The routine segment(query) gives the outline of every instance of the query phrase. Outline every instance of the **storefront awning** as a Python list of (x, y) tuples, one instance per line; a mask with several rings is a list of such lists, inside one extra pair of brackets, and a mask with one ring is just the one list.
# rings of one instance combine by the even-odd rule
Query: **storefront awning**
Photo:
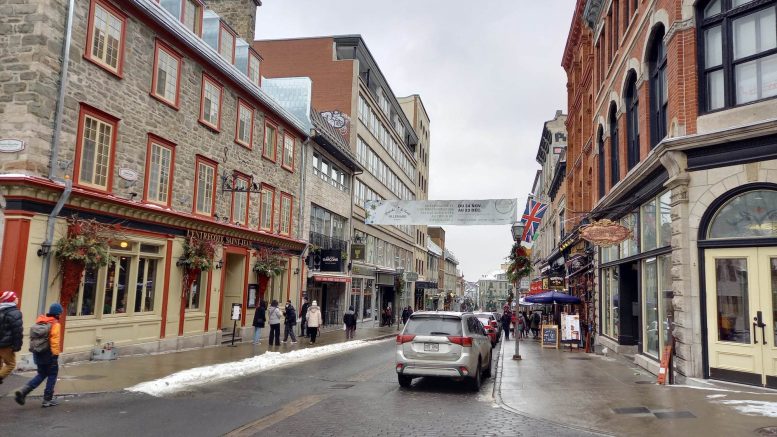
[(349, 283), (353, 280), (351, 277), (344, 274), (321, 274), (317, 273), (312, 276), (312, 279), (317, 282), (324, 282), (345, 283)]
[(415, 284), (416, 289), (437, 289), (438, 287), (438, 283), (436, 282), (422, 281), (417, 281)]

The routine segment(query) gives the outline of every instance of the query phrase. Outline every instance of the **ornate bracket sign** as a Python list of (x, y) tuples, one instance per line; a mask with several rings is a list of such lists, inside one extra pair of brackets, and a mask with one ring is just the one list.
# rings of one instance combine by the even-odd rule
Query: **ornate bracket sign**
[(620, 243), (624, 241), (632, 236), (632, 231), (626, 227), (620, 224), (607, 219), (602, 219), (580, 229), (580, 236), (596, 246), (605, 247)]

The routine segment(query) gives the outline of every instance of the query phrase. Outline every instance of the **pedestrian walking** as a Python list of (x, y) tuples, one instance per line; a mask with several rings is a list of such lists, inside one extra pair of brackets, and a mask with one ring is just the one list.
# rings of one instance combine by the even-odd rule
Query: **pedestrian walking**
[(510, 329), (512, 318), (512, 312), (510, 309), (509, 305), (505, 304), (503, 308), (503, 313), (501, 319), (501, 321), (506, 340), (509, 340)]
[(292, 344), (297, 344), (297, 339), (294, 330), (296, 323), (297, 319), (296, 315), (296, 311), (292, 304), (290, 300), (287, 300), (284, 312), (284, 338), (283, 343), (287, 343), (289, 336), (291, 336)]
[(530, 330), (530, 322), (527, 314), (525, 310), (524, 312), (523, 310), (522, 315), (524, 322), (524, 334), (527, 339), (528, 339)]
[(23, 325), (22, 314), (18, 308), (18, 298), (15, 292), (11, 291), (5, 291), (0, 296), (0, 384), (2, 384), (4, 378), (8, 377), (16, 367), (16, 352), (21, 350), (23, 338)]
[(411, 313), (410, 310), (410, 306), (403, 308), (402, 315), (401, 313), (402, 321), (403, 325), (406, 325)]
[(20, 405), (24, 405), (26, 396), (45, 380), (46, 382), (42, 407), (46, 408), (59, 405), (53, 396), (59, 368), (58, 357), (62, 351), (61, 334), (61, 326), (59, 322), (59, 318), (63, 311), (62, 306), (56, 302), (51, 305), (47, 314), (39, 316), (34, 325), (30, 328), (29, 339), (30, 346), (29, 350), (33, 353), (33, 360), (37, 367), (37, 375), (19, 390), (15, 392), (15, 400)]
[(266, 301), (261, 300), (258, 307), (255, 312), (252, 325), (254, 326), (253, 344), (257, 345), (261, 343), (260, 340), (261, 332), (262, 328), (264, 328), (266, 320), (266, 313), (267, 309), (266, 305)]
[(533, 334), (533, 338), (536, 339), (539, 337), (539, 329), (541, 320), (541, 316), (539, 311), (534, 311), (533, 313), (532, 311), (531, 322), (531, 330)]
[(343, 317), (343, 322), (345, 326), (346, 339), (353, 339), (354, 334), (356, 329), (357, 321), (356, 315), (353, 306), (349, 306), (348, 310), (345, 313)]
[(280, 325), (282, 316), (282, 312), (278, 307), (278, 300), (272, 300), (270, 307), (268, 310), (268, 315), (267, 319), (270, 325), (269, 341), (269, 345), (272, 346), (274, 345), (279, 346), (280, 344)]
[(322, 323), (322, 317), (321, 312), (316, 300), (313, 300), (311, 305), (308, 309), (306, 316), (307, 322), (307, 331), (310, 337), (310, 343), (313, 344), (316, 342), (316, 338), (318, 334), (318, 330)]
[(301, 324), (300, 337), (308, 337), (306, 330), (307, 324), (306, 316), (310, 305), (308, 301), (308, 297), (303, 295), (303, 303), (300, 310), (299, 315), (300, 321), (301, 319)]
[(517, 312), (515, 320), (515, 329), (514, 336), (516, 336), (520, 339), (524, 338), (525, 322), (524, 315), (519, 312)]

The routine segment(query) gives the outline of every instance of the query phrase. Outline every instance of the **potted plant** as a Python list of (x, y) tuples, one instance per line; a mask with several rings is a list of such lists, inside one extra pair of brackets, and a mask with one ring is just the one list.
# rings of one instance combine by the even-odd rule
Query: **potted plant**
[(259, 287), (260, 299), (263, 299), (270, 277), (279, 275), (284, 271), (286, 264), (286, 259), (280, 252), (267, 248), (261, 248), (255, 252), (256, 260), (253, 266), (253, 270), (256, 274)]
[(97, 268), (107, 265), (109, 261), (109, 244), (115, 238), (117, 228), (111, 225), (100, 223), (95, 220), (84, 220), (73, 216), (67, 220), (67, 234), (56, 242), (55, 255), (60, 263), (60, 271), (62, 275), (62, 281), (60, 295), (61, 304), (66, 307), (77, 293), (80, 285), (82, 275), (86, 268)]
[(192, 237), (188, 237), (184, 242), (183, 253), (176, 264), (184, 269), (184, 295), (191, 286), (194, 281), (202, 271), (209, 271), (212, 267), (217, 244), (216, 241)]

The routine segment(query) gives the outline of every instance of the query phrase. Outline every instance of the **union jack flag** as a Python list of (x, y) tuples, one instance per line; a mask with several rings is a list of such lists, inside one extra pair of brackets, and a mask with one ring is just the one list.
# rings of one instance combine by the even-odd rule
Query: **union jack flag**
[(526, 209), (522, 217), (522, 220), (525, 225), (522, 237), (522, 241), (532, 243), (542, 218), (547, 209), (548, 205), (539, 202), (529, 198), (526, 205)]

